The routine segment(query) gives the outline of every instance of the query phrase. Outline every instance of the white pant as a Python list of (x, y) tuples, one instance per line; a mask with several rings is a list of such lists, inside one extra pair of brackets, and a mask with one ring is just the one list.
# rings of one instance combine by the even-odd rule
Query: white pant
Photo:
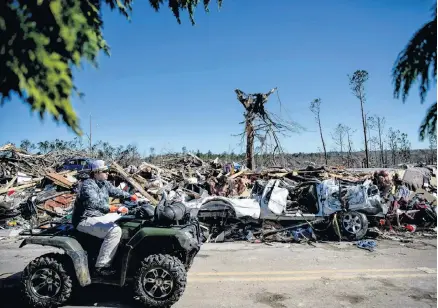
[(92, 235), (102, 239), (104, 239), (96, 262), (96, 268), (107, 267), (111, 265), (111, 262), (117, 250), (117, 248), (121, 238), (122, 232), (121, 228), (117, 224), (113, 223), (120, 217), (120, 214), (115, 213), (111, 213), (103, 216), (97, 217), (91, 217), (84, 220), (78, 224), (77, 229), (78, 231)]

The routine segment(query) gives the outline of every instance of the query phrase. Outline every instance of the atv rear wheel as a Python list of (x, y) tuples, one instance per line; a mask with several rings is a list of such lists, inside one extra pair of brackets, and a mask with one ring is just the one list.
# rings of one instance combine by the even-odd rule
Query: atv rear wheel
[(67, 261), (64, 255), (60, 254), (50, 253), (37, 258), (29, 263), (23, 272), (22, 279), (23, 288), (24, 295), (28, 303), (33, 307), (47, 308), (59, 306), (63, 304), (70, 298), (73, 284), (71, 274), (67, 272)]
[(152, 255), (144, 259), (141, 264), (134, 279), (134, 291), (144, 305), (151, 308), (160, 307), (170, 307), (180, 299), (185, 289), (187, 281), (187, 273), (183, 264), (178, 258), (168, 255), (156, 254), (158, 255)]

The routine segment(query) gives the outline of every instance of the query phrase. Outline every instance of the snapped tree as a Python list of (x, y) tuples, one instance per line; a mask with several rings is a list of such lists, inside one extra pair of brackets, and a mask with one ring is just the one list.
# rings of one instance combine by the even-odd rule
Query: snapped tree
[(325, 142), (323, 137), (321, 121), (320, 114), (321, 102), (322, 102), (320, 98), (316, 98), (318, 99), (314, 99), (310, 104), (310, 109), (313, 114), (314, 114), (316, 123), (318, 124), (320, 135), (321, 140), (323, 148), (325, 161), (325, 164), (328, 165), (328, 160), (326, 147)]
[[(117, 10), (128, 19), (132, 11), (132, 0), (4, 0), (0, 2), (0, 104), (2, 104), (14, 94), (21, 100), (29, 105), (32, 111), (38, 112), (42, 119), (47, 112), (57, 121), (63, 122), (77, 134), (82, 133), (78, 118), (71, 103), (71, 99), (74, 92), (80, 94), (74, 83), (73, 68), (80, 68), (83, 60), (88, 61), (97, 68), (97, 56), (101, 50), (109, 56), (109, 47), (103, 36), (103, 28), (102, 11), (105, 6), (109, 6), (111, 10)], [(194, 25), (194, 11), (197, 5), (202, 2), (207, 12), (210, 0), (167, 0), (168, 5), (180, 24), (180, 11), (188, 11), (190, 20)], [(157, 11), (165, 4), (166, 0), (148, 0), (152, 7)], [(222, 0), (216, 0), (221, 7)]]
[(363, 128), (364, 139), (365, 153), (365, 160), (366, 158), (365, 164), (368, 169), (369, 165), (369, 156), (368, 149), (367, 130), (366, 117), (364, 111), (364, 105), (366, 101), (365, 88), (365, 83), (368, 79), (369, 75), (367, 71), (363, 70), (358, 70), (353, 73), (353, 76), (349, 76), (350, 84), (351, 89), (354, 95), (358, 98), (360, 102), (362, 118)]
[[(393, 68), (394, 97), (398, 98), (402, 97), (402, 101), (405, 102), (411, 88), (416, 81), (419, 81), (420, 101), (423, 105), (432, 80), (436, 85), (437, 63), (437, 9), (435, 3), (432, 20), (428, 22), (421, 28), (417, 31), (408, 43), (404, 50), (400, 52)], [(429, 107), (429, 108), (420, 128), (419, 134), (422, 141), (425, 139), (426, 135), (436, 135), (437, 105), (437, 101)]]
[(260, 148), (266, 147), (266, 143), (273, 143), (272, 155), (274, 165), (275, 163), (275, 153), (284, 153), (279, 138), (279, 134), (286, 136), (286, 132), (296, 132), (301, 130), (301, 126), (296, 123), (289, 121), (287, 121), (275, 114), (265, 109), (265, 105), (267, 102), (270, 95), (278, 89), (274, 88), (266, 93), (247, 94), (240, 90), (236, 89), (237, 98), (245, 108), (245, 114), (244, 112), (245, 122), (245, 130), (241, 135), (242, 137), (246, 137), (246, 165), (248, 169), (253, 169), (255, 166), (254, 155), (254, 145), (255, 137), (262, 142)]

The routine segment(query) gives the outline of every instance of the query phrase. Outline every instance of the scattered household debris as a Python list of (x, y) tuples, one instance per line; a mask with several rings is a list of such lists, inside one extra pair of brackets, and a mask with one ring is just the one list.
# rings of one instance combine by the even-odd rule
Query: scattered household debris
[(372, 240), (361, 240), (356, 243), (356, 245), (358, 248), (367, 250), (373, 252), (375, 248), (377, 245), (376, 241)]
[[(111, 161), (109, 180), (119, 188), (145, 197), (152, 204), (156, 204), (165, 190), (170, 201), (183, 203), (191, 214), (197, 215), (207, 234), (208, 241), (219, 242), (229, 241), (270, 242), (311, 242), (317, 239), (348, 240), (359, 241), (371, 235), (390, 238), (398, 238), (407, 234), (436, 236), (437, 215), (436, 202), (436, 166), (407, 167), (403, 166), (397, 169), (347, 169), (340, 167), (320, 167), (310, 164), (307, 168), (298, 170), (276, 167), (249, 170), (238, 162), (205, 161), (194, 155), (188, 154), (165, 158), (157, 165), (145, 161), (138, 165), (123, 166)], [(92, 158), (88, 158), (82, 153), (49, 153), (41, 156), (27, 153), (10, 145), (0, 146), (0, 229), (28, 228), (37, 223), (70, 218), (78, 187), (82, 181), (88, 177), (87, 165)], [(359, 242), (358, 247), (366, 249), (369, 242)], [(81, 163), (71, 160), (68, 156), (81, 158)], [(111, 199), (110, 204), (117, 204), (121, 201)]]

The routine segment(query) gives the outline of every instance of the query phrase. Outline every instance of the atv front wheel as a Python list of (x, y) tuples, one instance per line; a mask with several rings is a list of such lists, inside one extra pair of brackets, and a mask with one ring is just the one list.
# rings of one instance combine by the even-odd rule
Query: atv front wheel
[(71, 275), (67, 271), (67, 265), (65, 256), (61, 254), (50, 253), (42, 256), (30, 262), (24, 270), (22, 277), (23, 291), (28, 303), (33, 307), (46, 308), (59, 306), (65, 303), (70, 298), (73, 284)]
[(187, 281), (187, 273), (183, 264), (178, 258), (168, 255), (152, 255), (144, 259), (134, 279), (134, 291), (144, 305), (151, 308), (162, 307), (170, 307), (178, 301), (182, 295), (185, 289)]

